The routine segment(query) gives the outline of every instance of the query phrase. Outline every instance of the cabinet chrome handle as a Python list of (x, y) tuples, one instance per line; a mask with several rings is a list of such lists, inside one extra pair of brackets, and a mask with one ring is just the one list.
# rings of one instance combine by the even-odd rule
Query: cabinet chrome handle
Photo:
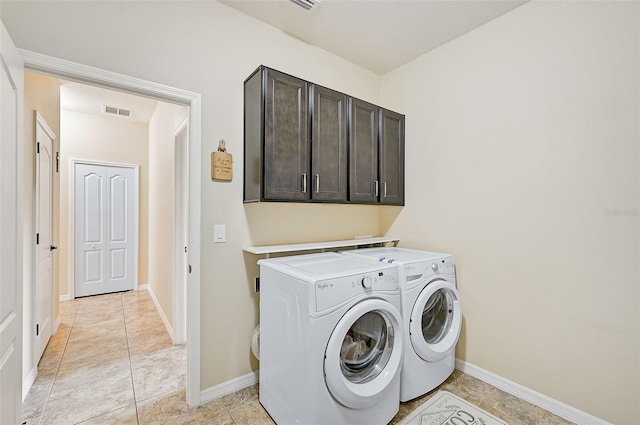
[(382, 183), (383, 187), (383, 195), (382, 195), (383, 197), (387, 197), (387, 183), (385, 182)]
[(377, 180), (375, 180), (374, 183), (374, 196), (378, 196), (379, 190), (379, 184)]
[(306, 193), (307, 191), (307, 177), (306, 173), (303, 173), (302, 176), (302, 193)]
[(316, 174), (314, 175), (315, 179), (315, 193), (319, 193), (319, 183), (320, 181), (319, 174)]

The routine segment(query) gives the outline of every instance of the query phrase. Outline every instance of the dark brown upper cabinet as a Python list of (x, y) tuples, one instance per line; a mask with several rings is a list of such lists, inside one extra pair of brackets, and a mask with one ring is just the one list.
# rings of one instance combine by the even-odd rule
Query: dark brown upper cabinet
[(386, 204), (403, 205), (404, 198), (404, 116), (348, 96), (344, 94), (266, 67), (262, 66), (244, 81), (244, 148), (244, 202), (278, 201)]
[(318, 85), (311, 85), (312, 97), (312, 130), (311, 135), (312, 157), (312, 188), (311, 199), (321, 201), (345, 202), (347, 198), (348, 173), (347, 118), (347, 95)]
[(393, 205), (404, 205), (404, 123), (404, 115), (382, 108), (379, 109), (380, 131), (380, 155), (379, 176), (380, 180), (379, 197), (380, 204)]
[(395, 205), (404, 205), (404, 115), (399, 114), (358, 99), (350, 98), (349, 137), (350, 167), (350, 186), (349, 201), (356, 203)]
[(349, 140), (350, 160), (349, 201), (363, 203), (378, 203), (379, 193), (378, 164), (378, 147), (379, 115), (377, 106), (354, 98), (350, 98), (350, 121)]
[(264, 160), (265, 198), (277, 200), (307, 200), (309, 164), (308, 91), (308, 82), (270, 69), (266, 70), (265, 116), (270, 118), (264, 121), (265, 134), (264, 139)]

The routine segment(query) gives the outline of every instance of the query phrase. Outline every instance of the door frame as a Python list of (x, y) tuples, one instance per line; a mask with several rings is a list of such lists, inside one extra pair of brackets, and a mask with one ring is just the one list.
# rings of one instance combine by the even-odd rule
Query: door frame
[(188, 168), (189, 185), (188, 214), (189, 224), (188, 235), (189, 265), (191, 269), (187, 286), (187, 357), (186, 396), (188, 405), (192, 407), (198, 406), (201, 400), (200, 379), (201, 362), (200, 349), (200, 327), (201, 257), (200, 229), (201, 221), (201, 122), (201, 94), (152, 82), (25, 50), (18, 49), (26, 70), (68, 80), (120, 91), (187, 106), (189, 110), (188, 160), (186, 164)]
[[(50, 282), (51, 300), (51, 318), (51, 333), (50, 338), (57, 330), (57, 325), (55, 314), (57, 301), (55, 288), (57, 283), (56, 274), (56, 270), (54, 256), (56, 251), (52, 251), (51, 264), (51, 278)], [(37, 255), (34, 256), (32, 300), (32, 312), (30, 323), (31, 327), (34, 328), (37, 315), (36, 308), (36, 298), (38, 281), (37, 280)], [(37, 137), (37, 126), (41, 127), (46, 134), (54, 141), (57, 137), (53, 131), (46, 122), (43, 116), (36, 110), (34, 114), (36, 128), (34, 134), (34, 144), (38, 144)], [(54, 235), (55, 209), (53, 203), (53, 185), (55, 169), (54, 157), (52, 157), (51, 166), (50, 185), (50, 189), (52, 201), (50, 214), (51, 224), (51, 244), (55, 245)], [(36, 165), (36, 184), (34, 206), (34, 231), (38, 233), (39, 201), (39, 179), (37, 178), (39, 170)], [(37, 150), (34, 145), (34, 152), (35, 164), (37, 164), (39, 154)], [(35, 337), (33, 337), (31, 345), (32, 352), (36, 353)], [(39, 359), (36, 361), (36, 365)]]
[[(176, 129), (174, 133), (176, 166), (174, 179), (175, 187), (174, 197), (182, 202), (175, 202), (174, 221), (174, 274), (173, 297), (173, 318), (174, 344), (180, 345), (186, 343), (186, 282), (187, 278), (185, 274), (188, 267), (188, 261), (185, 257), (187, 247), (181, 242), (188, 241), (188, 209), (184, 202), (185, 197), (189, 192), (189, 181), (183, 161), (188, 158), (189, 152), (188, 146), (189, 134), (188, 120), (186, 118)], [(177, 141), (184, 131), (186, 138), (186, 143)]]
[(68, 224), (68, 229), (69, 237), (68, 241), (69, 249), (68, 262), (69, 290), (69, 296), (72, 301), (75, 297), (75, 216), (75, 191), (76, 190), (75, 177), (76, 165), (80, 164), (100, 166), (130, 168), (134, 170), (134, 215), (135, 219), (133, 224), (134, 242), (134, 257), (135, 257), (133, 274), (134, 278), (133, 290), (138, 290), (139, 252), (139, 230), (140, 226), (139, 211), (139, 164), (133, 164), (119, 163), (69, 158), (69, 171), (70, 169), (69, 180), (68, 215), (69, 219)]

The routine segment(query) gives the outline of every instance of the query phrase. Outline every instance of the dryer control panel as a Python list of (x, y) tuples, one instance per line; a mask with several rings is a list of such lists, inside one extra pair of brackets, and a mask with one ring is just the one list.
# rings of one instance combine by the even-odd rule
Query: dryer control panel
[(423, 275), (428, 276), (436, 274), (455, 275), (455, 270), (453, 258), (454, 257), (449, 256), (439, 259), (431, 260), (422, 262), (410, 263), (404, 265), (403, 268), (405, 276), (406, 277), (423, 274)]
[(359, 296), (365, 295), (369, 296), (378, 292), (387, 293), (399, 290), (398, 268), (390, 267), (373, 271), (317, 281), (315, 285), (316, 311), (319, 312), (341, 304)]
[(403, 284), (405, 289), (411, 289), (417, 286), (424, 285), (424, 279), (433, 279), (440, 276), (450, 282), (455, 286), (455, 268), (454, 261), (452, 256), (447, 256), (438, 259), (404, 264), (402, 267), (403, 277)]

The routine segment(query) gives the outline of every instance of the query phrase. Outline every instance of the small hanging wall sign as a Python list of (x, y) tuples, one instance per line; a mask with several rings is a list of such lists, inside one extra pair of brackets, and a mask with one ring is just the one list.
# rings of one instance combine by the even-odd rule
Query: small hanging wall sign
[(212, 178), (213, 180), (228, 181), (232, 181), (232, 166), (233, 162), (232, 155), (226, 151), (225, 142), (224, 140), (220, 140), (217, 152), (212, 152), (211, 156)]

